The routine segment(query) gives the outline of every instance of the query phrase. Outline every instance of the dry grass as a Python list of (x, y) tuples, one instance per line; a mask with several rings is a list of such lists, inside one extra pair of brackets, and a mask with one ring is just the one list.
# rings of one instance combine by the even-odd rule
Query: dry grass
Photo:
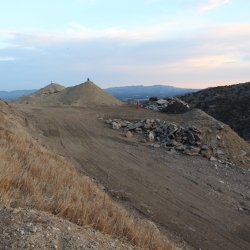
[(19, 123), (14, 124), (14, 119), (11, 120), (8, 115), (0, 113), (0, 204), (15, 207), (36, 208), (34, 209), (50, 212), (58, 216), (69, 220), (81, 226), (90, 225), (102, 232), (110, 234), (121, 238), (125, 238), (139, 246), (143, 249), (176, 249), (173, 245), (163, 239), (157, 227), (151, 222), (144, 220), (140, 220), (127, 211), (118, 204), (114, 202), (107, 196), (104, 203), (104, 193), (97, 188), (88, 178), (76, 172), (75, 168), (63, 159), (41, 147), (35, 142), (31, 138)]

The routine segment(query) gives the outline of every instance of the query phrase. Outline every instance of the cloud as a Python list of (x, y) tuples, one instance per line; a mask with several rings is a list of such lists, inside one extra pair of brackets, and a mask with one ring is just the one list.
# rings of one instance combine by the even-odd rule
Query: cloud
[(2, 58), (13, 58), (17, 59), (1, 65), (1, 76), (6, 75), (7, 81), (11, 82), (19, 81), (40, 82), (40, 87), (44, 86), (46, 82), (54, 81), (64, 85), (73, 85), (82, 82), (85, 77), (90, 77), (96, 83), (103, 87), (133, 84), (175, 84), (179, 86), (181, 81), (193, 87), (194, 82), (208, 82), (211, 78), (217, 84), (224, 77), (224, 84), (236, 83), (249, 76), (250, 63), (249, 59), (250, 51), (250, 23), (243, 24), (227, 24), (207, 27), (184, 33), (173, 33), (169, 26), (160, 25), (155, 31), (149, 28), (128, 30), (119, 28), (106, 29), (99, 32), (80, 25), (72, 25), (64, 32), (51, 33), (42, 31), (30, 31), (20, 32), (10, 31), (10, 46), (0, 50)]
[(13, 61), (17, 59), (13, 57), (0, 57), (0, 61)]
[(205, 11), (203, 10), (208, 10), (213, 8), (218, 7), (224, 4), (226, 4), (230, 2), (230, 0), (206, 0), (208, 1), (203, 1), (196, 4), (195, 7), (200, 10)]
[(21, 31), (9, 30), (0, 30), (0, 35), (4, 36), (8, 43), (22, 46), (33, 47), (31, 46), (47, 45), (68, 41), (80, 40), (83, 41), (87, 40), (107, 38), (108, 39), (116, 39), (123, 42), (123, 44), (130, 42), (137, 42), (150, 41), (159, 39), (167, 28), (168, 24), (161, 25), (161, 26), (136, 28), (134, 29), (125, 29), (118, 27), (111, 27), (106, 29), (100, 30), (91, 29), (79, 24), (75, 23), (70, 25), (64, 32), (60, 31), (48, 32), (42, 30), (36, 29), (29, 29)]

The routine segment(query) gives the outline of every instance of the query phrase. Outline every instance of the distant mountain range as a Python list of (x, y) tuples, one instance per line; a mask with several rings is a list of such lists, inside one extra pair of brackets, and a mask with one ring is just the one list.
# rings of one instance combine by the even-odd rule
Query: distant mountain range
[(153, 96), (157, 96), (161, 98), (165, 98), (171, 96), (182, 95), (184, 94), (198, 91), (199, 89), (183, 88), (179, 88), (171, 86), (159, 85), (147, 86), (140, 85), (136, 86), (133, 86), (115, 87), (103, 89), (107, 92), (116, 98), (121, 100), (126, 101), (126, 99), (132, 99), (132, 100), (136, 99), (140, 99), (140, 100), (144, 99), (148, 99)]
[(30, 90), (16, 90), (8, 92), (9, 91), (0, 91), (0, 99), (7, 101), (9, 100), (13, 100), (18, 98), (24, 95), (27, 95), (35, 92), (36, 90), (37, 92), (37, 89), (34, 89)]
[[(153, 96), (157, 96), (161, 98), (165, 98), (171, 96), (181, 95), (184, 94), (198, 91), (200, 89), (183, 88), (179, 88), (171, 86), (160, 85), (146, 86), (140, 85), (138, 86), (132, 86), (116, 87), (108, 88), (104, 89), (105, 91), (114, 97), (123, 101), (133, 100), (138, 99), (142, 100), (144, 99), (148, 99)], [(0, 91), (0, 98), (5, 101), (12, 100), (16, 99), (24, 95), (28, 95), (37, 91), (37, 89), (32, 89), (34, 90), (16, 90), (8, 92), (6, 91)]]

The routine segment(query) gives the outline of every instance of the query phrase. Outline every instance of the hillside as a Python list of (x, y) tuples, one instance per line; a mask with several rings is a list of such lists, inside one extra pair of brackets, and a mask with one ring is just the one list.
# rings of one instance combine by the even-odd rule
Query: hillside
[(50, 150), (40, 146), (30, 135), (31, 130), (27, 126), (29, 115), (8, 105), (8, 104), (0, 100), (0, 216), (1, 220), (0, 231), (0, 249), (101, 249), (175, 249), (175, 247), (165, 240), (160, 233), (155, 224), (146, 220), (142, 220), (133, 214), (125, 210), (122, 206), (115, 202), (87, 177), (77, 172), (75, 168), (62, 157), (55, 154)]
[(191, 108), (199, 108), (201, 109), (213, 117), (227, 124), (243, 138), (250, 143), (250, 81), (245, 83), (238, 84), (227, 86), (222, 86), (201, 90), (195, 93), (189, 93), (179, 98), (188, 103)]
[(183, 88), (179, 88), (171, 86), (162, 85), (158, 85), (148, 86), (139, 85), (137, 86), (133, 86), (115, 87), (107, 88), (104, 90), (116, 98), (121, 99), (119, 100), (133, 99), (131, 100), (138, 99), (147, 99), (152, 96), (157, 96), (161, 98), (165, 98), (171, 96), (179, 95), (191, 92), (195, 92), (199, 89)]
[(54, 83), (52, 83), (42, 88), (31, 94), (22, 96), (15, 100), (10, 101), (10, 103), (27, 104), (38, 104), (43, 105), (48, 104), (48, 101), (51, 97), (51, 99), (55, 98), (56, 94), (65, 89), (65, 87), (61, 85)]
[[(123, 205), (129, 210), (135, 211), (139, 219), (151, 219), (166, 237), (176, 243), (184, 249), (228, 249), (241, 250), (250, 248), (249, 236), (250, 232), (249, 222), (250, 200), (249, 194), (250, 162), (250, 145), (241, 138), (228, 126), (214, 119), (200, 110), (195, 109), (183, 114), (172, 115), (142, 108), (137, 110), (134, 105), (82, 107), (70, 106), (49, 106), (15, 105), (17, 109), (27, 114), (25, 124), (30, 134), (37, 142), (49, 151), (57, 154), (71, 162), (76, 170), (80, 173), (86, 175), (118, 203)], [(153, 141), (149, 141), (149, 136), (153, 133), (155, 137)], [(129, 132), (131, 137), (125, 136)]]
[(108, 105), (106, 106), (113, 105), (122, 105), (122, 102), (107, 93), (92, 82), (88, 80), (87, 82), (71, 87), (66, 88), (60, 85), (52, 83), (30, 95), (23, 96), (17, 99), (10, 102), (11, 103), (21, 104), (44, 105), (61, 105), (84, 106), (95, 106)]

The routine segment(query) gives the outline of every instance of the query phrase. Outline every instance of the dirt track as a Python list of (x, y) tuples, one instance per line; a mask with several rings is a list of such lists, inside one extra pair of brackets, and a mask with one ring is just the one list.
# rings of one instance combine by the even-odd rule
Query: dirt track
[(161, 114), (157, 112), (143, 109), (137, 110), (129, 106), (117, 107), (99, 107), (91, 108), (69, 107), (38, 107), (27, 105), (14, 106), (30, 115), (26, 122), (32, 134), (40, 143), (54, 152), (67, 158), (72, 161), (79, 171), (86, 174), (104, 186), (114, 198), (123, 202), (154, 221), (162, 227), (164, 233), (172, 232), (186, 242), (185, 248), (190, 249), (250, 249), (250, 172), (236, 168), (218, 164), (214, 166), (206, 159), (199, 156), (187, 156), (177, 152), (173, 153), (167, 152), (165, 148), (153, 148), (148, 145), (139, 142), (140, 134), (130, 139), (126, 138), (121, 130), (113, 130), (102, 120), (96, 119), (99, 117), (122, 118), (130, 120), (138, 120), (148, 118), (157, 118), (181, 124), (192, 124), (201, 127), (209, 122), (204, 120), (202, 124), (186, 119), (182, 116)]

